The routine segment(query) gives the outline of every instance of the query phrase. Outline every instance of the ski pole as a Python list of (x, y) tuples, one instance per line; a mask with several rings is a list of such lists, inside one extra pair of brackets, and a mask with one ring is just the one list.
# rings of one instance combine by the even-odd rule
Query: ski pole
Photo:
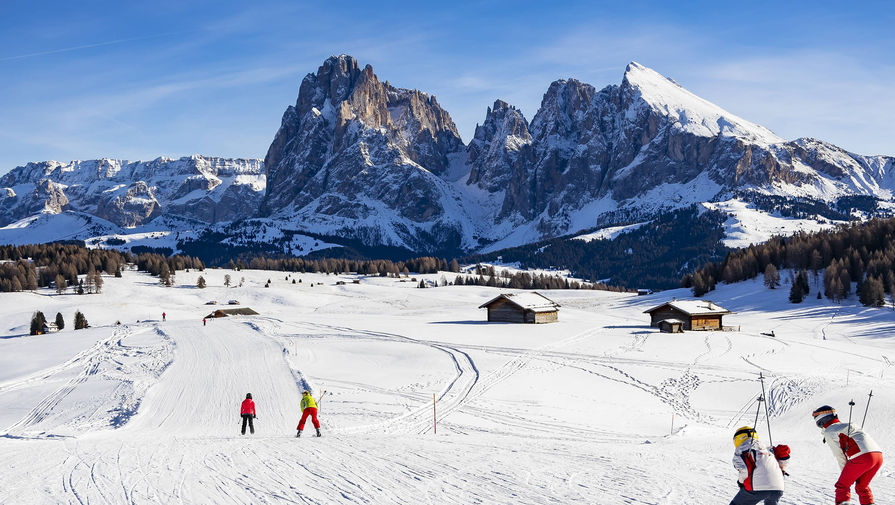
[(863, 429), (866, 419), (869, 408), (869, 405), (872, 398), (873, 397), (872, 390), (871, 390), (868, 396), (868, 400), (867, 404), (865, 408), (865, 412), (862, 421), (861, 429)]
[(763, 396), (759, 395), (757, 402), (758, 402), (756, 411), (755, 420), (753, 423), (753, 429), (757, 424), (757, 422), (761, 408), (761, 404), (764, 400)]
[[(768, 403), (766, 399), (765, 399), (764, 403), (766, 415), (766, 419), (768, 430), (768, 435), (770, 446), (772, 447), (774, 446), (772, 438), (770, 423), (768, 407)], [(766, 395), (764, 382), (764, 378), (762, 373), (760, 373), (760, 379), (762, 387), (762, 396), (766, 398)]]
[(327, 392), (325, 389), (321, 394), (316, 403), (317, 403), (318, 412), (319, 414), (321, 402), (323, 398), (327, 393)]
[(844, 449), (846, 460), (849, 460), (848, 454), (849, 446), (851, 438), (850, 439), (851, 427), (852, 411), (855, 404), (853, 398), (849, 403), (850, 410), (849, 411), (849, 417), (846, 444), (845, 451)]
[[(761, 408), (761, 404), (764, 400), (764, 397), (763, 392), (757, 399), (758, 403), (756, 411), (755, 419), (752, 425), (753, 429), (754, 429), (757, 424), (758, 419)], [(760, 371), (760, 379), (762, 374)]]

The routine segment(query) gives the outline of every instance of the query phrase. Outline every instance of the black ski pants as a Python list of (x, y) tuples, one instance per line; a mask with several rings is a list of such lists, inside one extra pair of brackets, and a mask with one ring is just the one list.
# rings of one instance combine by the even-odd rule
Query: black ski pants
[(763, 501), (765, 505), (777, 505), (783, 493), (782, 491), (748, 491), (743, 488), (741, 488), (730, 503), (730, 505), (755, 505)]
[(247, 423), (250, 429), (251, 434), (254, 434), (253, 417), (255, 417), (251, 414), (242, 414), (242, 428), (241, 432), (244, 436), (246, 432)]

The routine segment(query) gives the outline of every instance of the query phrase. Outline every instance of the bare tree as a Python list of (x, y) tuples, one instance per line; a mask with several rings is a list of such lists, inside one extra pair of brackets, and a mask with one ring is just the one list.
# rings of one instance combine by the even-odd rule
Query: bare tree
[(64, 276), (58, 273), (55, 278), (55, 285), (56, 293), (60, 295), (64, 293), (68, 286)]

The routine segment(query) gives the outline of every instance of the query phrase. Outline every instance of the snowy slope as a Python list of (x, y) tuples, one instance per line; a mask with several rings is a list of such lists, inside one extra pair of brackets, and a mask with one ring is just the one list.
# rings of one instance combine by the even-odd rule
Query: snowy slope
[(85, 240), (89, 238), (114, 233), (120, 230), (119, 227), (107, 221), (85, 214), (70, 212), (66, 212), (58, 214), (43, 213), (30, 216), (9, 224), (0, 228), (0, 243), (6, 244), (19, 245), (49, 242), (61, 240)]
[[(787, 442), (794, 452), (785, 503), (829, 503), (838, 469), (810, 419), (810, 410), (827, 402), (842, 409), (851, 397), (863, 408), (866, 391), (875, 389), (866, 428), (887, 451), (895, 441), (886, 424), (893, 414), (895, 343), (889, 335), (895, 312), (809, 299), (799, 307), (785, 303), (786, 289), (768, 291), (758, 281), (718, 287), (711, 300), (735, 312), (724, 323), (742, 327), (734, 332), (663, 334), (648, 326), (643, 310), (671, 297), (690, 297), (684, 290), (641, 296), (585, 291), (544, 292), (562, 305), (559, 324), (546, 325), (486, 324), (478, 305), (498, 292), (478, 287), (412, 288), (416, 283), (376, 277), (360, 278), (361, 284), (334, 285), (355, 276), (297, 275), (304, 282), (293, 285), (283, 272), (206, 270), (207, 290), (193, 288), (199, 272), (177, 273), (177, 287), (164, 288), (145, 275), (127, 271), (122, 279), (108, 278), (103, 295), (54, 295), (48, 292), (4, 294), (0, 314), (0, 500), (4, 503), (651, 503), (656, 504), (727, 503), (736, 490), (731, 438), (734, 428), (753, 422), (758, 372), (766, 374), (774, 442)], [(35, 337), (23, 336), (30, 311), (39, 308), (48, 314), (84, 311), (94, 328)], [(293, 438), (301, 388), (327, 393), (320, 405), (324, 438)], [(202, 327), (201, 317), (214, 309), (204, 302), (235, 298), (262, 315), (215, 320)], [(239, 437), (238, 406), (246, 392), (253, 392), (259, 410), (255, 437)], [(879, 502), (895, 500), (895, 474), (886, 466), (872, 486)], [(224, 273), (247, 279), (243, 288), (223, 288)], [(438, 418), (437, 435), (431, 427), (433, 394)], [(768, 439), (763, 417), (758, 426), (761, 438)]]
[(733, 248), (748, 247), (749, 245), (762, 243), (774, 236), (790, 236), (800, 232), (810, 233), (833, 228), (839, 225), (847, 224), (847, 222), (831, 220), (818, 216), (814, 219), (800, 219), (781, 216), (759, 210), (744, 202), (737, 200), (730, 200), (721, 202), (707, 202), (702, 205), (708, 209), (722, 211), (728, 215), (728, 219), (724, 222), (725, 232), (724, 245)]

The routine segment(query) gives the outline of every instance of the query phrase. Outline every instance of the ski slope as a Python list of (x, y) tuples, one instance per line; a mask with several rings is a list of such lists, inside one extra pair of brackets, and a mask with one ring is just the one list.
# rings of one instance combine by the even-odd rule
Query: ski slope
[[(766, 375), (774, 442), (790, 444), (794, 455), (783, 503), (830, 503), (838, 470), (809, 415), (824, 402), (843, 410), (854, 397), (862, 416), (868, 390), (875, 390), (866, 428), (887, 451), (895, 440), (889, 427), (893, 414), (894, 311), (809, 299), (799, 307), (785, 302), (788, 289), (766, 290), (759, 280), (721, 287), (708, 298), (736, 312), (724, 320), (742, 331), (662, 334), (649, 327), (645, 309), (686, 292), (678, 290), (646, 296), (586, 291), (544, 291), (562, 305), (559, 323), (547, 325), (487, 324), (477, 306), (495, 295), (494, 289), (468, 286), (416, 289), (420, 276), (406, 282), (387, 278), (273, 272), (208, 270), (208, 289), (194, 288), (198, 272), (177, 272), (175, 288), (163, 288), (147, 275), (127, 270), (122, 279), (107, 278), (103, 295), (60, 295), (50, 292), (3, 294), (0, 306), (0, 503), (462, 503), (727, 504), (736, 490), (731, 437), (737, 426), (754, 423), (759, 371)], [(51, 319), (60, 310), (69, 324), (76, 309), (84, 311), (93, 328), (27, 337), (28, 315), (38, 308)], [(327, 394), (319, 405), (324, 438), (294, 438), (301, 389)], [(240, 436), (239, 404), (247, 391), (253, 393), (258, 411), (255, 436)], [(202, 322), (202, 317), (232, 298), (261, 313)], [(895, 474), (887, 462), (872, 486), (879, 503), (895, 501)], [(224, 274), (246, 279), (243, 287), (223, 288)], [(764, 415), (757, 424), (761, 437), (768, 440)], [(433, 398), (439, 425), (433, 431)]]

